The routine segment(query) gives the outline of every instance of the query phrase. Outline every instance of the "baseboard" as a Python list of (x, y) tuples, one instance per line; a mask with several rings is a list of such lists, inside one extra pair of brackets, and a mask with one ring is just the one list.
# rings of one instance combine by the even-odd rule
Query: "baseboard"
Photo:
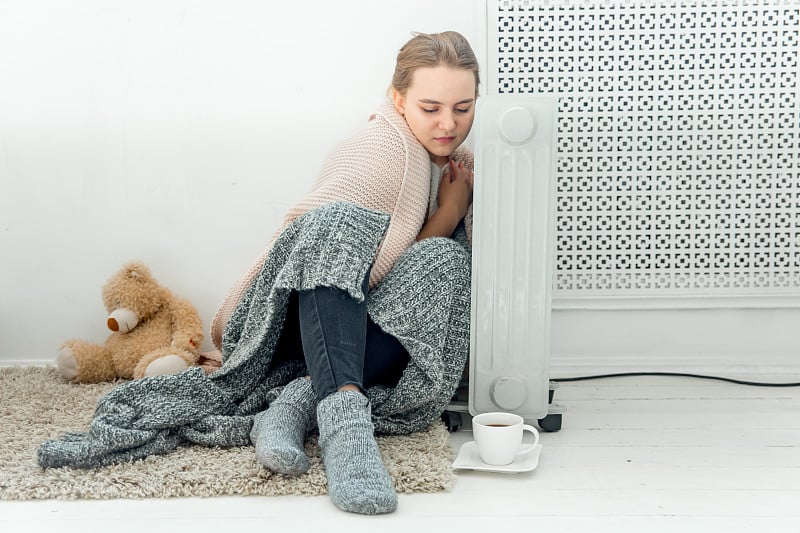
[(574, 355), (565, 355), (557, 354), (552, 357), (550, 363), (550, 379), (618, 373), (637, 372), (664, 372), (687, 373), (737, 378), (760, 379), (770, 379), (778, 381), (796, 381), (800, 376), (800, 366), (796, 356), (770, 354), (767, 358), (763, 355), (739, 354), (692, 356), (679, 355), (637, 356), (628, 354), (611, 356), (607, 354), (597, 355), (584, 354)]

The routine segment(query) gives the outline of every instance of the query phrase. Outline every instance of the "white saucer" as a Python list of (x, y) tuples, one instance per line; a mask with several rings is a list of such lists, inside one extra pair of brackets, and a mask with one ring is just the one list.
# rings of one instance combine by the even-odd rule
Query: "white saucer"
[(514, 474), (534, 470), (538, 465), (540, 452), (542, 448), (542, 444), (537, 444), (531, 451), (526, 454), (517, 456), (512, 464), (504, 465), (490, 465), (483, 462), (479, 455), (475, 441), (469, 441), (462, 445), (456, 458), (451, 468)]

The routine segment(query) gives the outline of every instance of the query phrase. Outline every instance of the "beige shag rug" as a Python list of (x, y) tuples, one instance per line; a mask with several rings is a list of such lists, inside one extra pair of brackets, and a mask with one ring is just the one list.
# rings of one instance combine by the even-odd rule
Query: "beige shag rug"
[[(67, 467), (56, 469), (43, 469), (36, 463), (36, 449), (43, 440), (58, 438), (67, 431), (82, 431), (87, 428), (99, 398), (116, 384), (75, 385), (62, 381), (53, 368), (0, 368), (0, 500), (207, 497), (222, 495), (318, 495), (326, 493), (326, 480), (319, 449), (313, 436), (305, 448), (313, 466), (307, 474), (295, 478), (274, 474), (257, 463), (252, 447), (230, 448), (212, 448), (194, 445), (181, 447), (172, 453), (162, 456), (152, 456), (140, 461), (90, 470)], [(378, 442), (387, 468), (399, 493), (436, 492), (449, 489), (453, 481), (451, 453), (446, 428), (437, 424), (424, 431), (405, 436), (380, 436)]]

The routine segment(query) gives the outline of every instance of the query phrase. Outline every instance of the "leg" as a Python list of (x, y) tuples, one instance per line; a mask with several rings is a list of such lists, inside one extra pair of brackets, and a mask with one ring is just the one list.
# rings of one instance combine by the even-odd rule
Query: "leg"
[[(367, 305), (365, 300), (358, 302), (345, 291), (331, 287), (318, 287), (311, 290), (300, 291), (299, 298), (300, 329), (305, 360), (317, 397), (322, 399), (344, 387), (364, 390), (363, 381), (364, 361), (367, 327)], [(362, 286), (365, 296), (368, 290), (368, 275), (364, 280)]]
[[(364, 393), (364, 372), (368, 325), (366, 301), (359, 302), (343, 291), (325, 286), (308, 291), (301, 291), (299, 298), (303, 349), (314, 389), (320, 399), (317, 409), (317, 418), (320, 434), (319, 442), (321, 447), (331, 499), (341, 510), (365, 514), (387, 513), (396, 510), (397, 499), (392, 480), (386, 471), (374, 435), (369, 402)], [(364, 295), (367, 294), (368, 275), (363, 282)]]
[(176, 347), (162, 347), (147, 354), (141, 359), (137, 363), (133, 370), (133, 377), (136, 379), (144, 377), (149, 377), (157, 375), (174, 374), (182, 371), (191, 366), (195, 365), (199, 359), (198, 355)]
[(111, 381), (117, 377), (117, 373), (114, 367), (112, 353), (105, 347), (82, 340), (69, 340), (62, 345), (56, 360), (59, 371), (65, 379), (79, 383), (96, 383), (106, 381)]
[(304, 450), (304, 444), (307, 432), (315, 426), (317, 400), (309, 380), (301, 377), (287, 384), (277, 399), (272, 402), (267, 410), (256, 415), (250, 437), (255, 447), (256, 456), (259, 462), (271, 470), (286, 475), (300, 475), (309, 470), (310, 464)]
[[(269, 409), (257, 415), (251, 434), (251, 441), (254, 445), (258, 461), (271, 470), (286, 475), (299, 475), (307, 471), (310, 464), (304, 452), (305, 435), (316, 425), (317, 396), (309, 380), (301, 378), (288, 384), (278, 398), (270, 405)], [(395, 338), (385, 333), (368, 318), (368, 323), (365, 343), (367, 351), (372, 355), (363, 363), (365, 388), (377, 383), (391, 386), (397, 383), (408, 360), (408, 354)], [(301, 321), (299, 317), (299, 299), (297, 293), (293, 293), (289, 300), (286, 323), (277, 347), (275, 357), (276, 361), (298, 356), (303, 350), (301, 340)], [(331, 296), (327, 290), (317, 294), (312, 309), (318, 308), (318, 302)], [(361, 382), (357, 374), (352, 372), (350, 377), (341, 377), (342, 382), (349, 383)], [(360, 309), (353, 314), (360, 321)], [(334, 293), (334, 302), (342, 297)], [(325, 387), (329, 389), (336, 386), (329, 384)]]
[[(317, 398), (308, 379), (299, 378), (286, 385), (277, 399), (271, 403), (268, 409), (258, 414), (255, 418), (250, 438), (255, 447), (256, 456), (259, 462), (270, 470), (286, 475), (299, 475), (305, 473), (311, 466), (304, 451), (304, 444), (307, 433), (316, 425)], [(286, 322), (276, 349), (274, 358), (276, 362), (303, 356), (300, 335), (298, 301), (297, 293), (293, 292), (289, 299)]]
[(363, 382), (366, 389), (374, 385), (383, 385), (389, 387), (395, 387), (399, 381), (410, 359), (409, 354), (397, 338), (385, 332), (369, 318), (368, 319)]
[(320, 435), (319, 440), (328, 481), (328, 490), (332, 500), (337, 507), (345, 511), (364, 514), (379, 514), (393, 512), (397, 506), (397, 497), (392, 480), (385, 468), (374, 434), (369, 400), (358, 391), (345, 390), (333, 393), (318, 403), (317, 413)]

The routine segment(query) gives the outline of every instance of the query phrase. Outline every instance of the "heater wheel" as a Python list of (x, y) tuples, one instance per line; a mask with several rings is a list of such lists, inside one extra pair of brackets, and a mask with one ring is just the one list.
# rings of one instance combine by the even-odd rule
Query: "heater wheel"
[(538, 420), (538, 424), (541, 429), (546, 432), (555, 432), (560, 430), (562, 426), (562, 414), (558, 413), (559, 414), (548, 414), (543, 418)]
[(441, 416), (442, 421), (449, 432), (457, 432), (461, 427), (463, 423), (462, 415), (458, 412), (452, 411), (444, 411)]

